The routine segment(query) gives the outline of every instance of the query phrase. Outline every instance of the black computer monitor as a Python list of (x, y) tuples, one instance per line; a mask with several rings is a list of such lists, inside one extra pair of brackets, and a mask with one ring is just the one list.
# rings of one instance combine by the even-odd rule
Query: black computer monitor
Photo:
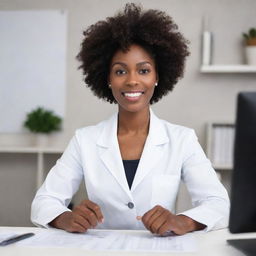
[(234, 159), (234, 167), (232, 175), (231, 192), (231, 207), (229, 225), (229, 229), (231, 233), (256, 232), (256, 92), (242, 92), (244, 93), (239, 93), (237, 101), (236, 128), (235, 136)]

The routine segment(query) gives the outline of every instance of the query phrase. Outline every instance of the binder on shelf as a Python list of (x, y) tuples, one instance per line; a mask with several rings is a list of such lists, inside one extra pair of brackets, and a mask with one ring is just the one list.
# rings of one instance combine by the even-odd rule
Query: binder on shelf
[(207, 148), (208, 150), (207, 154), (212, 163), (214, 168), (217, 169), (232, 169), (233, 161), (234, 140), (235, 128), (234, 124), (226, 123), (227, 124), (221, 123), (213, 123), (208, 125), (208, 144), (209, 144)]

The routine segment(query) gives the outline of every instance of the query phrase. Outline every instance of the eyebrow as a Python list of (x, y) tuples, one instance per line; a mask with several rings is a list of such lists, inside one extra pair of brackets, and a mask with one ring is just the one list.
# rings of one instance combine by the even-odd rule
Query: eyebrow
[[(144, 62), (140, 62), (135, 65), (137, 66), (141, 66), (145, 64), (148, 64), (152, 66), (152, 64), (151, 63), (147, 61), (142, 61)], [(116, 62), (112, 64), (111, 67), (115, 66), (113, 65), (118, 65), (118, 64), (122, 66), (127, 67), (127, 65), (125, 63), (121, 62)]]

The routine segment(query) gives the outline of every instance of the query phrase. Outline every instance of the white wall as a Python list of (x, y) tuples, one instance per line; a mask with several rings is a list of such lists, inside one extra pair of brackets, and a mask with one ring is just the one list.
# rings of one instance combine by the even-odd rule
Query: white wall
[[(157, 115), (166, 120), (194, 128), (203, 147), (205, 147), (205, 123), (212, 120), (225, 121), (233, 121), (235, 116), (235, 99), (238, 91), (256, 90), (256, 74), (201, 74), (199, 70), (201, 57), (201, 42), (202, 22), (203, 16), (208, 16), (210, 28), (214, 35), (214, 47), (213, 60), (215, 64), (235, 64), (242, 63), (243, 59), (242, 38), (241, 33), (256, 25), (256, 0), (218, 0), (212, 1), (208, 0), (144, 0), (139, 2), (146, 8), (157, 8), (165, 11), (173, 17), (182, 32), (190, 42), (191, 55), (188, 60), (184, 78), (177, 85), (174, 91), (153, 107)], [(76, 70), (79, 64), (75, 58), (79, 50), (82, 37), (82, 31), (89, 25), (114, 13), (125, 5), (126, 1), (122, 0), (42, 0), (0, 0), (0, 10), (59, 9), (64, 9), (68, 11), (68, 34), (66, 112), (63, 132), (53, 137), (51, 144), (66, 144), (73, 134), (75, 129), (82, 126), (93, 124), (108, 117), (112, 112), (116, 110), (116, 106), (97, 100), (83, 83), (81, 71)], [(29, 134), (0, 134), (0, 145), (25, 144)], [(22, 181), (24, 186), (29, 186), (36, 178), (29, 176), (26, 180)]]
[[(188, 60), (184, 78), (177, 85), (174, 91), (152, 107), (157, 114), (168, 121), (188, 126), (195, 129), (202, 144), (205, 144), (205, 122), (215, 120), (233, 120), (235, 111), (235, 100), (237, 92), (241, 90), (256, 90), (255, 74), (201, 74), (199, 70), (201, 54), (201, 42), (202, 20), (204, 16), (209, 16), (209, 25), (214, 35), (214, 51), (213, 62), (220, 64), (235, 64), (242, 63), (243, 59), (242, 38), (241, 33), (248, 30), (248, 28), (256, 25), (256, 18), (255, 14), (256, 4), (255, 0), (227, 0), (217, 1), (195, 0), (191, 1), (185, 0), (145, 0), (141, 2), (145, 8), (157, 8), (165, 11), (173, 17), (182, 32), (190, 42), (191, 55)], [(125, 5), (126, 1), (122, 0), (108, 0), (104, 1), (96, 0), (47, 0), (43, 1), (35, 0), (16, 0), (8, 1), (0, 0), (0, 10), (59, 9), (66, 9), (68, 13), (68, 42), (67, 65), (67, 91), (65, 123), (63, 132), (57, 137), (53, 143), (60, 143), (68, 141), (76, 128), (95, 123), (108, 117), (117, 107), (98, 100), (83, 83), (81, 70), (76, 70), (79, 64), (75, 58), (79, 50), (82, 37), (82, 31), (89, 25), (114, 13)], [(8, 144), (7, 135), (1, 134), (2, 141)], [(19, 143), (16, 138), (15, 143)]]

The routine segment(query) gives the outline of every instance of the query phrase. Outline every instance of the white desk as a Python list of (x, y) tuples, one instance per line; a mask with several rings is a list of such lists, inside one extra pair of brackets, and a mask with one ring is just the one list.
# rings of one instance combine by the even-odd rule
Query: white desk
[[(150, 253), (150, 255), (180, 255), (206, 256), (240, 256), (245, 255), (226, 243), (226, 239), (247, 238), (256, 238), (256, 233), (237, 234), (235, 235), (229, 233), (225, 228), (224, 230), (214, 231), (207, 233), (195, 232), (196, 239), (198, 242), (198, 251), (193, 253)], [(92, 256), (96, 255), (113, 256), (120, 255), (133, 256), (137, 255), (144, 256), (149, 255), (149, 253), (127, 252), (110, 252), (88, 251), (78, 248), (33, 248), (19, 247), (14, 244), (4, 247), (0, 247), (0, 256), (40, 256), (44, 255), (51, 256), (64, 256), (68, 255), (83, 256)], [(33, 232), (35, 233), (43, 230), (39, 228), (11, 227), (0, 227), (0, 232), (14, 232), (18, 233)], [(123, 231), (126, 232), (147, 232), (145, 231)]]

